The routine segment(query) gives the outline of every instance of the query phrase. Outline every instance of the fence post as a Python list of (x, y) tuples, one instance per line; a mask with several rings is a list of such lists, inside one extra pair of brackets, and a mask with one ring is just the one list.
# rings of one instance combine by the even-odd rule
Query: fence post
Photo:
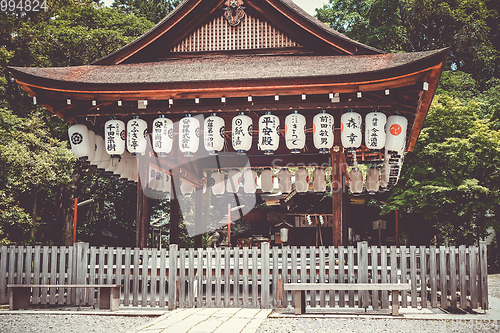
[[(358, 244), (358, 283), (368, 283), (368, 242), (364, 241)], [(361, 307), (368, 307), (368, 291), (361, 291), (357, 294), (362, 296), (358, 301), (358, 305), (361, 309)]]
[(269, 254), (269, 243), (263, 242), (261, 245), (261, 303), (261, 308), (265, 309), (269, 308), (269, 282), (270, 284), (269, 275), (269, 263), (270, 259)]
[(177, 271), (177, 256), (178, 246), (175, 244), (171, 244), (169, 250), (168, 257), (169, 255), (168, 278), (168, 310), (173, 310), (177, 306), (175, 305), (176, 299), (177, 287), (176, 283)]
[(479, 271), (480, 277), (479, 275), (480, 281), (480, 305), (483, 310), (488, 310), (488, 296), (487, 273), (488, 275), (487, 268), (487, 246), (485, 241), (479, 241)]

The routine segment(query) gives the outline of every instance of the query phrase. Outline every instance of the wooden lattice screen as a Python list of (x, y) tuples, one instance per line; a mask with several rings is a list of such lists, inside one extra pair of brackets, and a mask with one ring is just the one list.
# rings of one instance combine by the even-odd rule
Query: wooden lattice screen
[(172, 52), (189, 52), (214, 51), (279, 48), (301, 46), (283, 33), (267, 22), (251, 16), (247, 13), (243, 18), (240, 24), (236, 26), (230, 26), (224, 16), (217, 17), (199, 28), (185, 38), (170, 51)]

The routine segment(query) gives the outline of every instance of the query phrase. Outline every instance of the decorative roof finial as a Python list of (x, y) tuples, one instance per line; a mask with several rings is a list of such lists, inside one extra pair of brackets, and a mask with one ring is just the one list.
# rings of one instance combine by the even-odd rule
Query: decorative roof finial
[(243, 0), (230, 0), (226, 1), (226, 6), (224, 9), (224, 15), (227, 20), (229, 25), (234, 26), (236, 26), (240, 24), (241, 20), (245, 15), (243, 4)]

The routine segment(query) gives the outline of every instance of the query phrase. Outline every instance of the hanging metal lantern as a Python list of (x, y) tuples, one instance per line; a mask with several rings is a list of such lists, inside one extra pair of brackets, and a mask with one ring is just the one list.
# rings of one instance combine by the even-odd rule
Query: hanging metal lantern
[(393, 115), (388, 118), (386, 128), (386, 142), (385, 149), (391, 151), (404, 152), (406, 142), (407, 126), (408, 121), (405, 117), (397, 115)]
[(89, 137), (89, 131), (85, 125), (81, 124), (76, 124), (71, 126), (68, 130), (68, 135), (71, 147), (73, 153), (79, 160), (84, 161), (88, 159), (88, 157), (91, 153), (91, 149), (92, 149)]
[(189, 196), (194, 192), (194, 188), (192, 184), (184, 180), (181, 180), (180, 184), (180, 188), (181, 194), (188, 196)]
[(220, 171), (214, 171), (216, 172), (212, 172), (210, 182), (210, 184), (212, 188), (212, 192), (214, 195), (219, 197), (223, 195), (225, 191), (225, 189), (224, 174)]
[(290, 149), (290, 153), (298, 153), (304, 148), (306, 136), (305, 137), (306, 123), (306, 118), (295, 110), (292, 114), (288, 115), (285, 119), (285, 140), (287, 148)]
[(334, 142), (334, 135), (333, 131), (334, 127), (334, 117), (330, 114), (323, 110), (318, 114), (313, 117), (313, 141), (315, 148), (319, 150), (320, 153), (328, 153), (333, 146)]
[(309, 187), (309, 174), (306, 168), (299, 168), (295, 174), (295, 177), (296, 191), (300, 193), (304, 193), (308, 191)]
[(326, 190), (326, 172), (324, 168), (316, 168), (313, 172), (313, 188), (315, 192), (325, 192)]
[(105, 142), (106, 152), (110, 155), (112, 159), (115, 159), (121, 155), (125, 150), (126, 134), (125, 125), (123, 121), (115, 119), (110, 119), (105, 124)]
[(158, 116), (160, 117), (153, 121), (152, 134), (153, 149), (159, 156), (164, 157), (172, 151), (174, 133), (173, 124), (172, 120), (166, 118), (162, 115)]
[(367, 148), (376, 150), (384, 148), (386, 140), (385, 126), (387, 121), (387, 118), (385, 114), (381, 112), (371, 112), (366, 115), (365, 120), (365, 144)]
[(127, 148), (130, 153), (134, 156), (137, 154), (143, 154), (145, 151), (148, 137), (147, 134), (147, 123), (145, 120), (141, 119), (137, 116), (133, 116), (135, 117), (127, 122)]
[(180, 120), (179, 125), (179, 149), (185, 156), (189, 157), (196, 153), (199, 147), (199, 139), (200, 123), (198, 119), (188, 114), (188, 115)]
[(292, 177), (291, 173), (288, 169), (284, 168), (283, 168), (278, 172), (278, 176), (279, 190), (282, 193), (290, 193), (292, 189), (292, 184), (291, 177)]
[(237, 152), (239, 154), (246, 154), (247, 151), (250, 150), (252, 143), (253, 123), (250, 117), (241, 112), (236, 116), (232, 119), (232, 143), (233, 147)]
[(363, 175), (361, 171), (357, 168), (353, 168), (349, 173), (350, 183), (350, 188), (351, 192), (355, 195), (359, 195), (363, 190)]
[(245, 193), (254, 193), (256, 192), (258, 176), (256, 171), (251, 169), (246, 169), (243, 173), (244, 179), (244, 189)]
[(265, 168), (262, 172), (260, 176), (261, 182), (261, 190), (264, 192), (272, 192), (274, 188), (274, 176), (273, 171), (269, 168)]
[(214, 113), (205, 119), (204, 124), (204, 148), (208, 151), (210, 155), (215, 155), (224, 148), (225, 134), (225, 124), (224, 119), (220, 117)]
[(374, 167), (370, 167), (368, 171), (367, 170), (366, 181), (366, 189), (369, 194), (373, 195), (377, 192), (378, 192), (380, 185), (380, 172), (378, 168)]
[(346, 112), (341, 117), (341, 141), (344, 148), (357, 148), (361, 145), (362, 139), (362, 134), (361, 130), (362, 118), (360, 114), (356, 112)]
[(267, 110), (264, 115), (259, 118), (259, 148), (263, 151), (265, 155), (270, 155), (274, 154), (274, 151), (278, 149), (279, 145), (279, 128), (280, 122), (278, 117), (272, 114)]
[(228, 177), (226, 183), (226, 191), (229, 193), (236, 193), (238, 192), (241, 180), (241, 172), (238, 170), (230, 170), (228, 173)]

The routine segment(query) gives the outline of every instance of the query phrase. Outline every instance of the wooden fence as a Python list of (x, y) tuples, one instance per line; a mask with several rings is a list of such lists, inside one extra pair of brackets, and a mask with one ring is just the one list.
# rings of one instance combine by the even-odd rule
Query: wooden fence
[[(293, 294), (282, 289), (285, 282), (371, 283), (392, 282), (411, 282), (411, 291), (402, 292), (399, 301), (401, 307), (427, 307), (487, 309), (488, 303), (486, 245), (481, 241), (479, 248), (475, 246), (443, 247), (387, 247), (370, 246), (366, 243), (358, 243), (357, 247), (273, 247), (263, 244), (261, 248), (185, 249), (172, 245), (169, 249), (95, 248), (81, 242), (72, 247), (0, 247), (0, 302), (8, 303), (7, 283), (26, 284), (122, 284), (121, 301), (122, 306), (161, 307), (237, 307), (272, 308), (292, 306)], [(306, 299), (310, 307), (366, 307), (370, 305), (375, 309), (388, 308), (391, 301), (387, 291), (338, 291), (307, 292)], [(44, 305), (61, 304), (92, 305), (97, 302), (96, 291), (68, 289), (61, 287), (48, 288), (34, 288), (31, 303)]]

